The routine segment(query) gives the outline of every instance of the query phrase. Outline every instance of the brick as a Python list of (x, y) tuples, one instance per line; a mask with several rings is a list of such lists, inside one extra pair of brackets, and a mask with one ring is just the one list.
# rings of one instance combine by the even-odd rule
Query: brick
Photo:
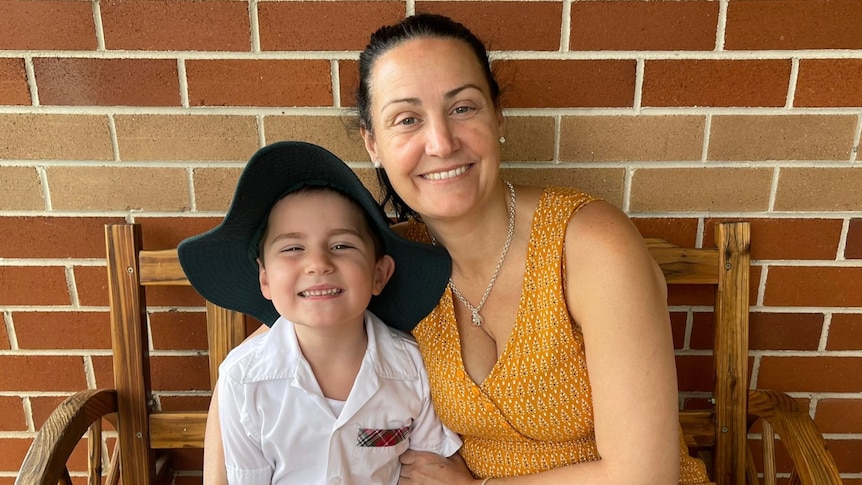
[(78, 299), (82, 306), (108, 306), (109, 302), (107, 280), (107, 271), (106, 267), (80, 266), (75, 266), (73, 270)]
[(210, 390), (208, 357), (204, 354), (194, 356), (154, 356), (150, 359), (152, 383), (154, 389), (169, 391)]
[(853, 141), (856, 122), (856, 116), (832, 115), (787, 115), (773, 116), (719, 115), (712, 118), (708, 159), (713, 160), (747, 161), (768, 160), (848, 160)]
[(142, 242), (144, 249), (155, 250), (174, 248), (185, 238), (201, 233), (213, 228), (221, 222), (222, 217), (136, 217), (135, 222), (142, 225)]
[(38, 430), (45, 422), (51, 414), (67, 397), (65, 396), (31, 396), (30, 399), (33, 423)]
[(271, 106), (275, 107), (294, 106), (331, 106), (333, 101), (329, 62), (325, 60), (190, 60), (185, 63), (188, 81), (189, 101), (192, 106)]
[(0, 306), (49, 305), (69, 305), (71, 301), (65, 275), (65, 269), (60, 267), (22, 266), (0, 266)]
[(551, 117), (521, 117), (507, 116), (505, 120), (505, 131), (506, 143), (502, 145), (501, 160), (507, 162), (527, 162), (554, 161), (555, 135), (555, 120)]
[(236, 185), (242, 170), (241, 168), (195, 168), (193, 174), (196, 210), (204, 212), (214, 211), (224, 213), (229, 207), (235, 191)]
[(193, 350), (206, 351), (208, 347), (206, 314), (202, 312), (182, 312), (173, 311), (169, 312), (154, 312), (150, 314), (150, 324), (153, 348), (157, 350)]
[(849, 225), (845, 248), (844, 257), (848, 259), (862, 259), (862, 218), (854, 218), (849, 221)]
[(560, 152), (559, 156), (561, 161), (621, 161), (644, 160), (670, 161), (683, 160), (700, 160), (702, 156), (705, 120), (704, 116), (564, 116), (561, 121), (560, 136)]
[(828, 350), (862, 350), (862, 314), (851, 314), (833, 313), (830, 325), (826, 348)]
[(794, 101), (794, 106), (807, 107), (862, 107), (862, 59), (805, 59), (799, 61), (799, 70)]
[(264, 120), (264, 124), (267, 144), (282, 140), (301, 140), (317, 144), (324, 147), (346, 162), (360, 162), (369, 160), (363, 141), (358, 132), (349, 127), (353, 120), (343, 116), (266, 116)]
[(664, 239), (674, 244), (684, 247), (695, 247), (696, 238), (697, 234), (698, 220), (693, 218), (658, 218), (636, 217), (631, 220), (644, 238), (651, 238), (655, 237)]
[(108, 312), (14, 312), (13, 317), (18, 343), (20, 349), (40, 349), (44, 350), (63, 349), (111, 349), (110, 319)]
[(75, 115), (31, 114), (17, 113), (19, 114), (0, 114), (0, 159), (17, 159), (36, 160), (51, 159), (74, 160), (113, 160), (113, 154), (107, 117), (95, 115)]
[(210, 396), (161, 396), (159, 400), (161, 405), (161, 410), (166, 411), (189, 411), (204, 410), (208, 409), (210, 401)]
[(862, 399), (822, 399), (817, 402), (815, 413), (815, 422), (818, 428), (821, 433), (862, 433)]
[(495, 51), (507, 50), (522, 51), (559, 51), (561, 42), (562, 7), (561, 3), (548, 1), (524, 2), (490, 1), (486, 2), (434, 1), (416, 1), (415, 11), (442, 14), (466, 25), (483, 42), (487, 49)]
[(404, 18), (406, 13), (404, 4), (399, 2), (330, 1), (332, 2), (262, 2), (258, 4), (258, 12), (261, 49), (265, 51), (317, 51), (362, 50), (368, 42), (370, 34), (380, 26), (394, 23)]
[(718, 17), (718, 3), (703, 0), (683, 2), (666, 1), (646, 2), (592, 1), (584, 2), (573, 2), (571, 8), (570, 51), (600, 51), (615, 50), (632, 51), (645, 50), (658, 51), (715, 50), (716, 28)]
[(0, 412), (3, 418), (0, 422), (0, 431), (27, 431), (27, 424), (24, 413), (23, 403), (21, 397), (5, 396), (0, 396)]
[(80, 58), (35, 58), (34, 69), (39, 91), (39, 100), (42, 105), (86, 106), (180, 106), (179, 82), (176, 61), (168, 59), (102, 59)]
[[(77, 391), (86, 388), (83, 361), (81, 357), (73, 356), (30, 356), (2, 355), (0, 359), (0, 368), (4, 369), (4, 373), (0, 373), (0, 391)], [(26, 375), (26, 379), (21, 378)]]
[[(197, 471), (202, 469), (203, 463), (203, 449), (189, 449), (180, 449), (172, 450), (172, 465), (178, 470), (193, 470)], [(193, 483), (200, 483), (198, 482), (191, 482), (190, 480), (183, 483), (186, 485), (190, 485)]]
[(250, 51), (251, 45), (248, 6), (245, 2), (205, 0), (160, 2), (144, 1), (115, 1), (102, 3), (101, 14), (106, 48), (110, 50), (200, 51)]
[(780, 171), (778, 186), (775, 198), (775, 210), (782, 211), (858, 211), (862, 210), (862, 193), (859, 189), (862, 184), (862, 168), (804, 168), (782, 167)]
[(254, 116), (209, 115), (119, 115), (115, 117), (119, 158), (124, 161), (246, 161), (259, 147), (259, 137), (257, 123)]
[[(0, 193), (0, 209), (7, 210), (45, 210), (46, 208), (40, 177), (34, 167), (0, 166), (0, 179), (4, 188)], [(0, 248), (5, 247), (5, 243), (0, 238)]]
[(494, 69), (498, 72), (501, 79), (512, 79), (511, 84), (503, 95), (503, 105), (509, 108), (591, 107), (632, 107), (634, 102), (635, 62), (628, 60), (501, 60), (493, 63)]
[[(751, 230), (751, 259), (756, 260), (835, 260), (843, 222), (839, 219), (803, 219), (771, 218), (753, 218), (744, 220), (749, 222)], [(715, 225), (724, 219), (705, 219), (704, 241), (714, 241), (714, 233)], [(742, 219), (732, 218), (734, 222)]]
[[(105, 224), (123, 222), (123, 218), (95, 217), (67, 217), (12, 216), (8, 217), (0, 217), (0, 234), (11, 234), (10, 238), (0, 238), (0, 257), (15, 258), (103, 258), (105, 254), (104, 229)], [(74, 244), (68, 243), (74, 240)]]
[[(826, 441), (826, 444), (835, 461), (837, 469), (844, 473), (858, 473), (862, 472), (862, 441), (851, 439), (831, 439)], [(847, 480), (843, 480), (843, 485), (853, 485)]]
[(3, 27), (0, 31), (0, 50), (93, 50), (97, 48), (93, 10), (90, 2), (61, 0), (47, 1), (24, 1), (2, 0), (0, 4), (0, 18), (4, 18)]
[(768, 200), (772, 179), (772, 169), (764, 168), (670, 168), (666, 169), (639, 169), (634, 172), (631, 185), (630, 210), (634, 212), (678, 212), (701, 211), (717, 212), (728, 211), (765, 211), (768, 207)]
[(358, 61), (346, 59), (340, 59), (337, 68), (338, 69), (340, 85), (339, 86), (339, 95), (341, 102), (341, 106), (346, 107), (356, 107), (355, 93), (359, 84)]
[(0, 447), (3, 451), (0, 455), (0, 470), (18, 471), (30, 446), (32, 439), (0, 438)]
[(109, 355), (93, 355), (91, 359), (95, 383), (95, 388), (115, 388), (112, 366), (112, 357)]
[(31, 104), (30, 92), (27, 81), (23, 58), (0, 58), (0, 105), (27, 105)]
[(183, 211), (188, 210), (190, 202), (186, 170), (179, 168), (146, 167), (69, 167), (55, 166), (46, 169), (53, 207), (57, 210), (106, 210)]
[(656, 106), (660, 107), (675, 106), (743, 107), (780, 107), (786, 104), (787, 94), (791, 65), (790, 60), (704, 60), (649, 60), (645, 61), (642, 102), (642, 106)]
[(4, 328), (0, 332), (0, 350), (10, 350), (11, 346), (8, 334), (4, 324)]
[(756, 387), (789, 392), (857, 392), (862, 386), (862, 358), (852, 357), (830, 357), (826, 356), (808, 357), (784, 357), (762, 356)]
[(203, 309), (205, 305), (205, 301), (191, 286), (152, 286), (147, 289), (147, 302), (149, 306), (168, 307), (186, 307)]
[(682, 349), (686, 346), (684, 341), (687, 322), (687, 314), (684, 312), (670, 312), (670, 320), (672, 336), (674, 344), (674, 349)]
[(678, 355), (676, 358), (676, 364), (678, 387), (680, 391), (697, 392), (708, 392), (713, 390), (713, 369), (712, 356), (706, 355)]
[(572, 187), (605, 200), (618, 207), (622, 207), (625, 174), (624, 169), (612, 168), (598, 168), (594, 169), (572, 168), (505, 168), (501, 170), (503, 177), (515, 183), (540, 186), (551, 185), (567, 187)]
[(859, 290), (859, 283), (862, 279), (862, 267), (829, 267), (807, 266), (770, 266), (765, 291), (764, 304), (768, 306), (802, 306), (825, 307), (862, 307), (862, 294)]
[(725, 32), (725, 50), (791, 50), (814, 49), (862, 49), (862, 39), (856, 27), (862, 23), (862, 12), (856, 0), (751, 0), (729, 2)]
[[(749, 350), (817, 350), (823, 323), (823, 314), (774, 313), (751, 312), (749, 316)], [(698, 312), (695, 315), (691, 338), (691, 346), (695, 349), (712, 349), (714, 344), (714, 319), (711, 313)]]

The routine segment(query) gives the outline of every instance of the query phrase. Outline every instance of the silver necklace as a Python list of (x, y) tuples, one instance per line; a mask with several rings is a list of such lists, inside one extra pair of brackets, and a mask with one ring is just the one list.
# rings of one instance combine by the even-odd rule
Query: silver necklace
[[(504, 181), (508, 187), (510, 192), (510, 203), (508, 215), (508, 231), (505, 243), (501, 254), (490, 280), (478, 305), (474, 306), (468, 301), (458, 289), (450, 275), (449, 282), (449, 286), (453, 294), (468, 308), (471, 313), (471, 321), (477, 327), (483, 325), (483, 318), (480, 313), (496, 281), (505, 259), (513, 238), (514, 230), (515, 214), (516, 196), (514, 187), (510, 182)], [(432, 234), (432, 243), (437, 244), (436, 240)]]

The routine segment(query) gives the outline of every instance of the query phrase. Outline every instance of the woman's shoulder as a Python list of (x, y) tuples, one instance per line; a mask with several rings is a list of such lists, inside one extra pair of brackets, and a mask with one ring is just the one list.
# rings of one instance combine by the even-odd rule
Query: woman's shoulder
[(567, 246), (572, 249), (594, 255), (604, 252), (623, 256), (634, 249), (638, 252), (646, 249), (643, 240), (638, 230), (630, 218), (619, 208), (604, 200), (593, 200), (572, 215), (567, 228)]

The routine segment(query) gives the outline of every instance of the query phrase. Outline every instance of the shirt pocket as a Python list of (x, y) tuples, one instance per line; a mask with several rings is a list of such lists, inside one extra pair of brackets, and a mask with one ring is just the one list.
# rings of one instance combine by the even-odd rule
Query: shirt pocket
[(396, 484), (400, 471), (399, 456), (409, 448), (411, 425), (401, 427), (387, 428), (358, 428), (353, 453), (353, 475), (362, 477), (370, 483), (377, 484)]

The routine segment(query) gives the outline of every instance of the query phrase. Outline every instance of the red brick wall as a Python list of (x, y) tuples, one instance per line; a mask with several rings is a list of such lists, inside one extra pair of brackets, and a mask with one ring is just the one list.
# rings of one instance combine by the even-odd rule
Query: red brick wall
[[(520, 182), (569, 184), (603, 196), (631, 214), (644, 234), (661, 236), (681, 244), (710, 246), (714, 221), (741, 218), (752, 222), (753, 250), (751, 352), (753, 386), (784, 390), (807, 402), (849, 484), (862, 482), (862, 157), (858, 153), (862, 128), (862, 7), (859, 0), (523, 1), (404, 2), (146, 1), (0, 1), (0, 409), (0, 485), (11, 484), (32, 437), (56, 403), (75, 390), (112, 385), (102, 225), (125, 219), (144, 223), (146, 247), (162, 249), (215, 224), (225, 210), (242, 164), (259, 145), (282, 139), (304, 139), (328, 146), (370, 181), (370, 165), (358, 138), (343, 127), (356, 79), (356, 58), (371, 30), (414, 11), (436, 11), (462, 19), (489, 43), (504, 88), (508, 121), (504, 160), (505, 175)], [(208, 399), (204, 324), (194, 294), (174, 298), (156, 294), (151, 318), (154, 385), (162, 408), (198, 407)], [(705, 397), (709, 384), (710, 308), (702, 296), (676, 291), (671, 296), (681, 387), (692, 404)], [(187, 483), (195, 483), (201, 455), (194, 451), (178, 457)], [(166, 313), (178, 308), (183, 326), (165, 323)]]

